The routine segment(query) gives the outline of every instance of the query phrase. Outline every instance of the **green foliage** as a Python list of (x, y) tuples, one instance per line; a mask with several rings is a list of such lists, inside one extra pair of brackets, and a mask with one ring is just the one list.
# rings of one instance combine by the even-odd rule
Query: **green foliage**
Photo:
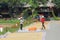
[(36, 9), (33, 13), (33, 17), (35, 17), (38, 13)]
[(29, 0), (20, 0), (21, 3), (27, 2)]
[(8, 31), (11, 32), (15, 32), (20, 28), (18, 27), (16, 28), (9, 28)]
[(29, 4), (34, 8), (38, 7), (39, 4), (38, 3), (36, 0), (29, 0), (28, 4)]
[(54, 2), (59, 9), (60, 6), (60, 0), (53, 0), (53, 4)]
[(16, 23), (20, 21), (16, 19), (7, 20), (1, 19), (0, 19), (0, 24), (3, 23)]
[(1, 35), (6, 33), (6, 28), (4, 28), (2, 33), (1, 31), (0, 34)]
[(0, 0), (1, 4), (3, 2), (7, 2), (9, 0)]
[(60, 17), (55, 17), (54, 19), (56, 20), (60, 20)]
[(48, 0), (40, 0), (44, 5), (47, 1)]

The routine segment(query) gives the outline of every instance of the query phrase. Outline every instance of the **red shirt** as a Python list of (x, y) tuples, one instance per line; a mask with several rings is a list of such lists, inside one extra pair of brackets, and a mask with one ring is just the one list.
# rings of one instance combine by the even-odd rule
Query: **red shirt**
[(41, 18), (40, 20), (41, 22), (45, 22), (45, 18)]
[(0, 25), (0, 28), (4, 27)]

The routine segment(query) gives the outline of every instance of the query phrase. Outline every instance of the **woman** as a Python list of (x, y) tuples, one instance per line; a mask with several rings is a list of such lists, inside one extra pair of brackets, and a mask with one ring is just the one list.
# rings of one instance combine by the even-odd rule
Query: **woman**
[(40, 20), (42, 24), (42, 29), (45, 29), (45, 24), (44, 26), (45, 19), (43, 14), (40, 19)]
[(24, 21), (23, 17), (21, 17), (19, 18), (20, 22), (20, 28), (22, 31)]

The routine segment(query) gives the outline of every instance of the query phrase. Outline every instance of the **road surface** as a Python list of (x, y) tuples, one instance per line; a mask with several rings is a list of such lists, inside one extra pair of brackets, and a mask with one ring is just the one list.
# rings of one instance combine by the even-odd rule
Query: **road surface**
[(60, 40), (60, 21), (51, 21), (49, 24), (49, 28), (46, 32), (45, 40)]

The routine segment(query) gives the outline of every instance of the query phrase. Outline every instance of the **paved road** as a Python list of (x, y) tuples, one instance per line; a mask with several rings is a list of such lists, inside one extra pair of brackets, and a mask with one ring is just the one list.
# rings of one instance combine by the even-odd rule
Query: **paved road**
[(45, 40), (60, 40), (60, 21), (51, 21), (49, 24), (48, 28), (49, 26), (49, 28), (46, 32)]

